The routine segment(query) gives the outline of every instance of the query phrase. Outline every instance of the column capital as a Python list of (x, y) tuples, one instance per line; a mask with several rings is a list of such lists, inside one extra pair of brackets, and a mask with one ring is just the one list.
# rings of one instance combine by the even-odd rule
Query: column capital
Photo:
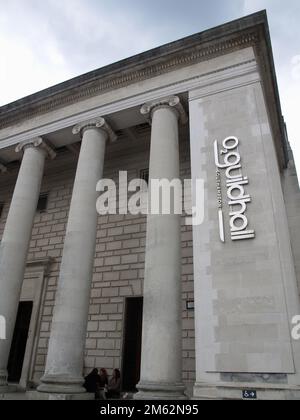
[(45, 152), (47, 158), (53, 159), (57, 156), (56, 155), (55, 151), (40, 137), (38, 137), (33, 139), (22, 141), (24, 142), (19, 143), (15, 150), (17, 153), (24, 152), (25, 149), (29, 147), (35, 147), (39, 148)]
[(143, 116), (145, 116), (149, 123), (151, 124), (153, 113), (157, 109), (166, 108), (170, 108), (175, 111), (178, 117), (179, 122), (183, 125), (187, 123), (188, 119), (187, 113), (182, 105), (178, 96), (172, 96), (160, 99), (149, 102), (143, 105), (140, 111)]
[(80, 134), (81, 138), (82, 137), (85, 130), (88, 129), (93, 128), (97, 128), (104, 131), (108, 136), (109, 142), (113, 142), (117, 140), (117, 136), (113, 130), (103, 117), (100, 117), (93, 119), (80, 123), (75, 126), (74, 127), (72, 131), (74, 135)]

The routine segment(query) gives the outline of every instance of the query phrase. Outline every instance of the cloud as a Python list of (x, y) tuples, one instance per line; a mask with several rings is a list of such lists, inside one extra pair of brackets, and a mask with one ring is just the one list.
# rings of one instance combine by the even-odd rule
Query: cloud
[(0, 105), (7, 103), (70, 78), (129, 56), (148, 49), (155, 45), (160, 45), (160, 31), (155, 34), (144, 29), (144, 22), (137, 19), (137, 24), (132, 23), (136, 21), (133, 12), (119, 7), (112, 11), (106, 5), (111, 2), (99, 1), (71, 0), (46, 0), (42, 2), (37, 0), (27, 0), (24, 8), (24, 0), (12, 0), (1, 7), (0, 22), (0, 46), (1, 50), (0, 65)]
[[(52, 14), (60, 17), (55, 23), (54, 30), (59, 41), (61, 50), (68, 58), (73, 68), (79, 71), (87, 71), (87, 68), (93, 69), (126, 57), (137, 52), (147, 49), (156, 40), (144, 28), (143, 22), (133, 25), (132, 22), (135, 22), (135, 14), (128, 10), (119, 7), (112, 11), (107, 5), (111, 2), (89, 2), (89, 7), (87, 7), (87, 2), (83, 0), (47, 0)], [(159, 43), (159, 34), (157, 37), (157, 43)]]
[(51, 30), (50, 22), (41, 19), (37, 9), (32, 8), (31, 12), (24, 17), (18, 6), (19, 2), (12, 0), (2, 10), (0, 16), (0, 49), (1, 53), (0, 62), (0, 102), (3, 104), (34, 92), (52, 84), (63, 80), (68, 77), (69, 71), (66, 60), (60, 50), (56, 40)]
[(43, 0), (12, 0), (8, 2), (0, 0), (1, 11), (0, 18), (0, 44), (1, 48), (0, 67), (0, 105), (4, 104), (75, 76), (182, 37), (214, 26), (216, 18), (220, 23), (225, 19), (231, 19), (233, 14), (240, 13), (234, 7), (239, 5), (241, 0), (231, 0), (229, 8), (223, 0), (212, 0), (214, 14), (211, 13), (211, 8), (206, 6), (206, 2), (197, 0), (189, 0), (189, 8), (183, 1), (165, 0), (155, 0), (151, 2), (132, 0)]

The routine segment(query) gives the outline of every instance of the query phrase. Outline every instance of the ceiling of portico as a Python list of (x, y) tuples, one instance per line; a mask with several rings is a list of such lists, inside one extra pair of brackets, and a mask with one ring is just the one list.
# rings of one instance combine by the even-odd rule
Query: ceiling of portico
[[(140, 112), (140, 106), (128, 109), (105, 116), (106, 120), (118, 136), (117, 142), (108, 144), (107, 152), (118, 153), (124, 153), (127, 149), (129, 153), (132, 148), (138, 147), (138, 145), (150, 140), (151, 129), (149, 124)], [(73, 135), (72, 131), (73, 125), (54, 132), (48, 133), (42, 136), (49, 145), (58, 152), (63, 149), (67, 149), (70, 153), (77, 154), (80, 149), (80, 135)], [(15, 152), (15, 145), (4, 149), (0, 149), (0, 163), (7, 165), (20, 160), (22, 155)], [(185, 109), (188, 110), (188, 103), (187, 94), (180, 95), (181, 101)], [(188, 125), (182, 129), (186, 135), (188, 132)]]

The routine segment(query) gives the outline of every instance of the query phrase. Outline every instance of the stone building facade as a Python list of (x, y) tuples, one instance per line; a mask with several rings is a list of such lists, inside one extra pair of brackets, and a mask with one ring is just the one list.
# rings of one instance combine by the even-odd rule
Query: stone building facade
[[(292, 318), (300, 312), (300, 197), (298, 180), (282, 117), (266, 17), (264, 11), (211, 30), (172, 43), (79, 77), (0, 108), (1, 213), (0, 288), (0, 313), (7, 321), (7, 340), (0, 340), (0, 395), (13, 391), (15, 383), (24, 390), (38, 390), (29, 394), (33, 398), (84, 398), (81, 377), (93, 368), (121, 369), (124, 390), (139, 389), (136, 398), (182, 399), (187, 398), (242, 398), (244, 390), (255, 390), (258, 398), (300, 398), (300, 342), (291, 338)], [(96, 184), (101, 177), (118, 181), (120, 171), (127, 171), (129, 180), (142, 177), (204, 181), (204, 221), (193, 226), (185, 225), (186, 215), (152, 216), (125, 214), (96, 215)], [(245, 223), (245, 229), (235, 223), (237, 219)], [(236, 190), (243, 194), (236, 204)], [(198, 205), (193, 192), (193, 204)]]

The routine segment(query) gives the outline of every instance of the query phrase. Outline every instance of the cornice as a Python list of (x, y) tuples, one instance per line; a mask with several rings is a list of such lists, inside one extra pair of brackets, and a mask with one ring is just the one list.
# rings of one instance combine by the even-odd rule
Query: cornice
[(232, 36), (204, 43), (199, 42), (198, 44), (188, 48), (182, 48), (178, 51), (166, 55), (162, 57), (157, 57), (153, 60), (149, 59), (140, 65), (140, 63), (123, 70), (97, 78), (75, 87), (67, 88), (58, 93), (50, 94), (45, 98), (36, 99), (36, 101), (2, 113), (0, 117), (0, 129), (12, 125), (17, 122), (58, 109), (106, 92), (127, 86), (188, 66), (222, 55), (244, 48), (255, 45), (259, 40), (259, 32), (257, 26), (251, 30)]
[[(85, 121), (96, 119), (101, 115), (109, 115), (130, 108), (139, 107), (143, 104), (157, 100), (157, 98), (164, 98), (179, 94), (179, 92), (193, 91), (198, 88), (213, 84), (218, 84), (226, 80), (230, 80), (257, 73), (258, 69), (256, 58), (228, 65), (225, 67), (216, 69), (190, 77), (184, 80), (177, 80), (158, 88), (151, 89), (138, 95), (134, 95), (130, 97), (124, 98), (119, 101), (105, 104), (96, 108), (89, 110), (84, 110), (78, 114), (69, 116), (32, 129), (28, 131), (24, 131), (8, 137), (0, 139), (0, 147), (1, 149), (13, 146), (23, 141), (29, 140), (36, 137), (43, 137), (50, 133), (80, 124)], [(239, 81), (237, 86), (241, 86)]]

